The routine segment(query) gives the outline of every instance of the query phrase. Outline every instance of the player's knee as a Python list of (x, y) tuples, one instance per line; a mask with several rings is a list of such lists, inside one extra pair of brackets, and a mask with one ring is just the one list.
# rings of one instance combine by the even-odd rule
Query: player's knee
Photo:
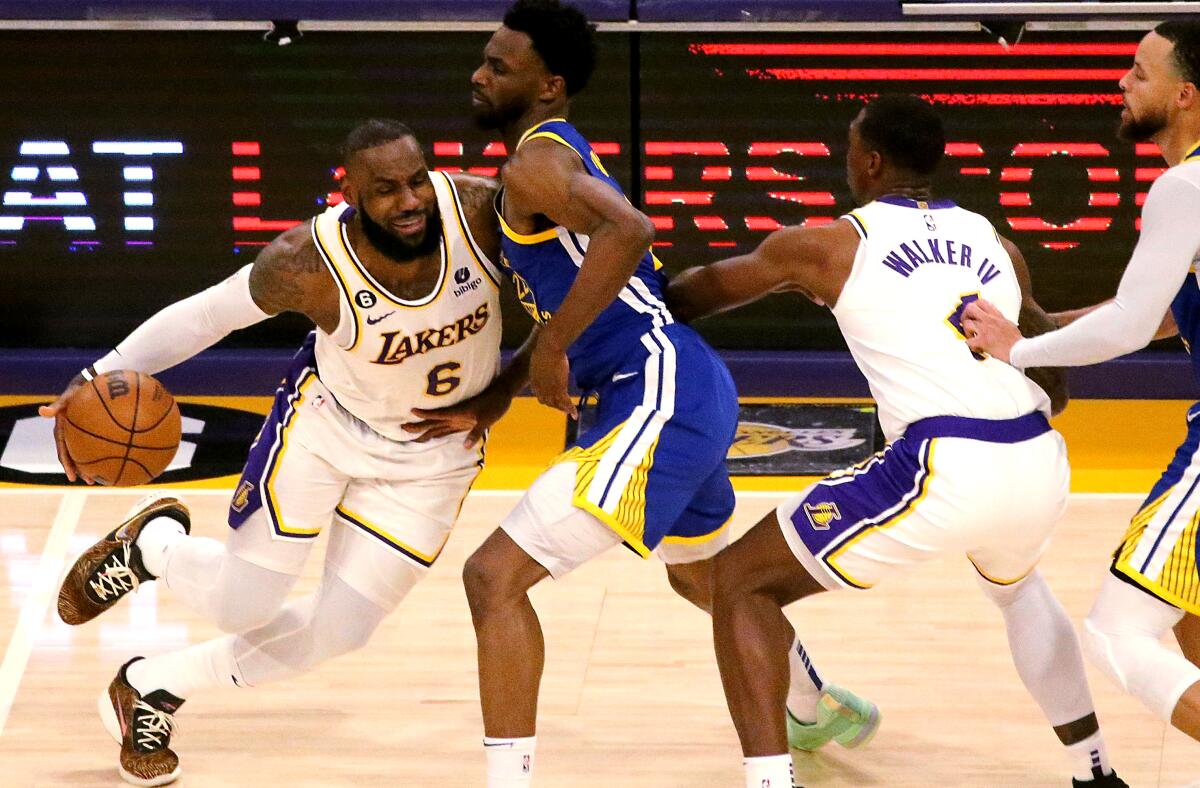
[(322, 647), (319, 649), (321, 660), (343, 655), (360, 649), (367, 645), (376, 628), (376, 622), (372, 619), (363, 619), (355, 617), (343, 617), (327, 623), (318, 635)]
[(761, 577), (750, 571), (746, 571), (740, 563), (730, 558), (730, 550), (725, 550), (713, 559), (711, 588), (714, 614), (720, 609), (726, 611), (751, 595), (765, 591)]
[(505, 571), (500, 562), (493, 560), (484, 550), (480, 549), (470, 556), (464, 564), (462, 575), (464, 587), (472, 614), (477, 616), (485, 612), (505, 594)]
[(221, 605), (215, 612), (214, 623), (223, 632), (234, 634), (240, 634), (250, 631), (266, 624), (278, 613), (281, 604), (269, 604), (274, 600), (262, 600), (254, 602), (241, 599), (238, 603)]
[(712, 559), (707, 561), (690, 564), (668, 565), (667, 570), (668, 581), (672, 589), (680, 596), (704, 610), (711, 610), (713, 594), (713, 588)]
[(1084, 622), (1082, 639), (1084, 651), (1089, 661), (1116, 681), (1128, 692), (1135, 692), (1139, 668), (1144, 661), (1141, 656), (1160, 646), (1151, 636), (1118, 625), (1102, 614), (1093, 611)]

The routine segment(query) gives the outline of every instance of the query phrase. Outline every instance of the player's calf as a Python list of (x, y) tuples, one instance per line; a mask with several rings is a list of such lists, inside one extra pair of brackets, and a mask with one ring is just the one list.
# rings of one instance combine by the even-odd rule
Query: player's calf
[(190, 517), (187, 507), (173, 496), (155, 495), (139, 501), (129, 512), (124, 522), (81, 555), (66, 576), (59, 590), (57, 608), (62, 621), (72, 625), (85, 623), (111, 607), (121, 598), (138, 587), (140, 583), (154, 580), (155, 576), (145, 566), (137, 540), (147, 525), (157, 518), (168, 518), (178, 523), (186, 534), (190, 531)]

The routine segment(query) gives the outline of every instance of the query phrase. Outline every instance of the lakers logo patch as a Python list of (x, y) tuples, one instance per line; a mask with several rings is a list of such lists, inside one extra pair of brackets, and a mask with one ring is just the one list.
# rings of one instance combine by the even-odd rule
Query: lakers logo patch
[(235, 492), (231, 503), (231, 507), (234, 511), (239, 513), (243, 511), (249, 503), (251, 494), (256, 487), (251, 481), (243, 480)]
[(828, 530), (832, 523), (841, 519), (841, 515), (836, 502), (826, 502), (815, 503), (804, 502), (803, 507), (806, 516), (813, 529), (821, 531)]
[(738, 426), (734, 439), (727, 456), (731, 459), (770, 456), (792, 451), (836, 451), (861, 445), (865, 442), (865, 437), (860, 437), (855, 428), (792, 428), (769, 423), (742, 421)]

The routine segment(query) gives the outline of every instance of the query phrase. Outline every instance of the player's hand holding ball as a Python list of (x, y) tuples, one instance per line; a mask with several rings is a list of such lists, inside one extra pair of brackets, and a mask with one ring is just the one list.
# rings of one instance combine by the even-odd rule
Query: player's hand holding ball
[(59, 459), (69, 480), (82, 478), (90, 484), (132, 486), (149, 482), (163, 472), (174, 457), (181, 438), (181, 419), (179, 409), (171, 394), (151, 375), (118, 369), (88, 380), (81, 375), (76, 377), (55, 402), (38, 410), (41, 416), (55, 419), (54, 435)]

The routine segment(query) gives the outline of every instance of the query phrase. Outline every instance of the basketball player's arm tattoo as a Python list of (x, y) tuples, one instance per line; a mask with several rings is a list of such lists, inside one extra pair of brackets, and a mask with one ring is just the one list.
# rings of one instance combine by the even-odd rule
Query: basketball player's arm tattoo
[[(1024, 337), (1032, 337), (1052, 331), (1058, 328), (1055, 323), (1033, 298), (1031, 279), (1025, 259), (1017, 246), (1006, 238), (1000, 237), (1001, 242), (1013, 263), (1016, 276), (1020, 287), (1022, 299), (1018, 321), (1018, 327)], [(1025, 370), (1025, 375), (1044, 390), (1051, 400), (1051, 412), (1055, 416), (1064, 410), (1069, 400), (1069, 390), (1064, 369), (1060, 367), (1039, 367)]]
[(313, 243), (307, 224), (302, 224), (281, 234), (260, 252), (253, 265), (250, 277), (250, 292), (255, 303), (266, 313), (272, 315), (287, 311), (303, 314), (328, 333), (335, 330), (338, 320), (337, 288)]
[(458, 194), (470, 232), (476, 243), (492, 263), (498, 261), (500, 250), (500, 237), (499, 224), (494, 208), (494, 200), (500, 184), (495, 179), (472, 175), (456, 174), (451, 176)]

